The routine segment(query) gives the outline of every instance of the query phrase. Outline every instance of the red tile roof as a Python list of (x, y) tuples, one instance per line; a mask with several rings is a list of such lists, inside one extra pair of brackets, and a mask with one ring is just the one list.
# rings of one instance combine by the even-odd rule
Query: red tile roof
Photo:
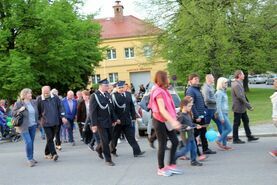
[(129, 16), (124, 16), (123, 21), (119, 22), (114, 20), (116, 19), (112, 18), (96, 19), (96, 20), (102, 27), (101, 38), (104, 39), (126, 38), (131, 37), (144, 36), (155, 35), (161, 32), (161, 29), (158, 28), (146, 22), (131, 15)]

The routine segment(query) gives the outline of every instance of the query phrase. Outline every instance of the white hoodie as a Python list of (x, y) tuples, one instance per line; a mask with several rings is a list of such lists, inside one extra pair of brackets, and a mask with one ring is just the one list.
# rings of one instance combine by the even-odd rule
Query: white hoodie
[(274, 94), (270, 96), (271, 101), (273, 106), (272, 109), (272, 115), (273, 121), (277, 121), (277, 92), (274, 93)]

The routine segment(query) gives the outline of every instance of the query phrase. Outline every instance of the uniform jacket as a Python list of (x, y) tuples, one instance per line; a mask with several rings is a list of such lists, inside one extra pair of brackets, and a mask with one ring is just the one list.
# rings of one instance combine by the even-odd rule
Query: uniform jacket
[(117, 106), (113, 99), (114, 110), (116, 115), (123, 125), (126, 124), (131, 124), (131, 120), (135, 120), (136, 118), (136, 114), (134, 104), (132, 100), (132, 97), (130, 92), (121, 93), (115, 92), (113, 95), (117, 102), (119, 106), (121, 106), (125, 103), (126, 106), (125, 111), (123, 108), (117, 107)]
[(245, 94), (242, 82), (239, 80), (235, 80), (232, 84), (231, 92), (232, 98), (232, 108), (233, 112), (238, 113), (245, 113), (246, 111), (246, 109), (251, 109), (251, 106), (246, 97)]
[[(105, 94), (105, 96), (98, 90), (93, 94), (91, 95), (90, 100), (90, 106), (89, 104), (90, 110), (90, 117), (91, 125), (94, 126), (98, 126), (104, 128), (108, 128), (112, 127), (112, 123), (116, 121), (117, 119), (117, 118), (114, 112), (111, 95), (107, 93), (103, 93)], [(109, 109), (108, 108), (103, 110), (98, 103), (95, 97), (96, 96), (97, 96), (100, 104), (104, 107), (108, 105)]]

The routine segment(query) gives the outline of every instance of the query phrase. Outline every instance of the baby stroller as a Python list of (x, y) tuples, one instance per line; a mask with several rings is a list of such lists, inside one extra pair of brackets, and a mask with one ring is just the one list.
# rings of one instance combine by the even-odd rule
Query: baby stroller
[(13, 142), (17, 142), (21, 140), (21, 138), (20, 134), (16, 132), (16, 130), (11, 123), (11, 117), (7, 117), (5, 122), (2, 122), (2, 138), (0, 139), (5, 140), (7, 140)]

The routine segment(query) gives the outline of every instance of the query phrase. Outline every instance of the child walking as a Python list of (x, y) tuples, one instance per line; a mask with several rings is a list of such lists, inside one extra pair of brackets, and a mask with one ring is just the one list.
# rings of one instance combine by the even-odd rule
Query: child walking
[(181, 101), (180, 108), (180, 112), (178, 115), (178, 120), (182, 125), (181, 137), (183, 142), (184, 146), (177, 151), (175, 155), (176, 160), (177, 159), (182, 156), (186, 155), (186, 153), (190, 151), (191, 159), (191, 165), (194, 166), (200, 166), (204, 165), (196, 160), (197, 152), (197, 148), (195, 141), (194, 132), (194, 128), (201, 129), (201, 126), (199, 125), (194, 124), (192, 121), (191, 109), (193, 104), (193, 100), (191, 96), (187, 96)]

